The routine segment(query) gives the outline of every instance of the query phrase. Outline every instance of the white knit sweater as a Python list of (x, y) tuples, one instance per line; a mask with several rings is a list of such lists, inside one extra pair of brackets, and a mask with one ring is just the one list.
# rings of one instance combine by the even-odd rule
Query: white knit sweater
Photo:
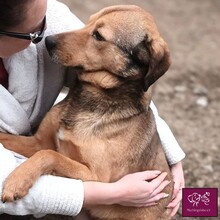
[[(7, 213), (13, 215), (25, 215), (32, 214), (36, 217), (41, 217), (47, 214), (60, 214), (74, 216), (78, 214), (81, 210), (84, 196), (83, 185), (81, 180), (77, 180), (66, 178), (57, 177), (50, 175), (46, 175), (41, 177), (29, 191), (29, 194), (22, 199), (14, 203), (2, 203), (0, 200), (0, 214)], [(2, 193), (2, 187), (4, 179), (8, 176), (10, 172), (14, 170), (18, 165), (25, 161), (25, 158), (17, 154), (11, 152), (7, 150), (0, 144), (0, 196)]]
[[(51, 108), (63, 85), (64, 75), (64, 71), (63, 67), (53, 63), (47, 53), (43, 41), (36, 45), (31, 44), (27, 49), (14, 55), (11, 57), (3, 60), (5, 66), (9, 74), (9, 86), (8, 91), (0, 84), (0, 131), (16, 134), (26, 134), (31, 133), (32, 128), (35, 128), (49, 109)], [(41, 216), (47, 214), (77, 215), (80, 211), (82, 207), (84, 195), (82, 181), (46, 175), (39, 178), (26, 197), (14, 203), (4, 204), (0, 201), (0, 213), (6, 213), (16, 215), (23, 215), (32, 214), (36, 216)], [(69, 30), (77, 29), (83, 27), (82, 22), (70, 12), (68, 8), (55, 0), (48, 0), (47, 20), (48, 26), (46, 33), (48, 35)], [(156, 121), (158, 132), (162, 142), (168, 162), (172, 164), (179, 162), (186, 156), (178, 144), (167, 124), (159, 117), (156, 107), (151, 102), (151, 107), (153, 110)], [(3, 183), (8, 174), (26, 159), (21, 156), (9, 151), (0, 144), (0, 197)]]

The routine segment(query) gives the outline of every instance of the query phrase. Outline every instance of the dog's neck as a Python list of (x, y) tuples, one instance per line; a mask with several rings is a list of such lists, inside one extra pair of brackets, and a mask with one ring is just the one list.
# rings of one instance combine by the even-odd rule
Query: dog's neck
[(99, 87), (105, 89), (111, 89), (119, 86), (120, 84), (120, 83), (117, 77), (116, 77), (112, 74), (110, 74), (104, 71), (97, 71), (95, 72), (83, 72), (79, 74), (78, 73), (78, 77), (79, 81), (88, 83), (96, 87)]
[(82, 111), (93, 112), (98, 112), (102, 115), (106, 114), (110, 118), (111, 114), (117, 113), (118, 117), (123, 116), (128, 118), (139, 114), (147, 111), (150, 103), (151, 97), (151, 90), (144, 92), (140, 84), (141, 84), (140, 80), (136, 80), (129, 81), (121, 80), (113, 75), (100, 72), (91, 73), (79, 74), (75, 86), (71, 90), (68, 96), (72, 103), (78, 107), (82, 106)]

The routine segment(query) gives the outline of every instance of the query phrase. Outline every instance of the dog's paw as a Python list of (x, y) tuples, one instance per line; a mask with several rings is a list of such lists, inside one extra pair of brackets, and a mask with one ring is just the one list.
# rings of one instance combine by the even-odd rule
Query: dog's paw
[(22, 166), (26, 164), (24, 162), (23, 164), (16, 168), (6, 179), (3, 186), (2, 197), (3, 198), (1, 198), (3, 202), (12, 202), (22, 198), (27, 194), (28, 194), (29, 189), (31, 188), (36, 180), (36, 176), (34, 174), (33, 170), (27, 167), (24, 166)]
[(8, 202), (13, 202), (24, 197), (28, 192), (32, 185), (26, 180), (22, 180), (7, 178), (3, 188), (2, 197), (2, 199), (1, 197), (3, 203)]

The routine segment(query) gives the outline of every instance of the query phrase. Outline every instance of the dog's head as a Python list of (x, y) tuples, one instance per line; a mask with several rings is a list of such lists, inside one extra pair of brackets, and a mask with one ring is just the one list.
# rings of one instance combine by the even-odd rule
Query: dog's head
[(118, 79), (142, 79), (144, 92), (160, 77), (167, 71), (170, 65), (170, 56), (168, 47), (165, 41), (163, 40), (158, 31), (156, 25), (152, 16), (144, 10), (136, 6), (130, 5), (122, 6), (113, 6), (106, 8), (91, 16), (87, 25), (82, 29), (50, 36), (46, 38), (46, 45), (50, 55), (56, 61), (66, 66), (82, 68), (85, 73), (97, 72), (102, 73), (106, 72)]

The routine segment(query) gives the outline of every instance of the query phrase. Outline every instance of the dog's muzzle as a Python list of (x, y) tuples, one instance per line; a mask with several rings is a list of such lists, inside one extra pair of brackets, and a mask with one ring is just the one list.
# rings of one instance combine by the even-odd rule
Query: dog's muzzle
[(45, 41), (46, 47), (50, 55), (51, 56), (52, 56), (52, 52), (56, 49), (57, 43), (56, 38), (55, 37), (51, 35), (51, 36), (46, 37)]

